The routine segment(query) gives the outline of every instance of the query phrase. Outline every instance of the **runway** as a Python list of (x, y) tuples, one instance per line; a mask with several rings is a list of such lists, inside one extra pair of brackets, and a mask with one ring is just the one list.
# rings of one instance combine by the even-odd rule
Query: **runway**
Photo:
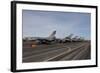
[(91, 54), (90, 50), (91, 52), (90, 42), (70, 42), (66, 43), (59, 43), (47, 45), (46, 44), (36, 45), (34, 46), (33, 44), (33, 47), (23, 47), (23, 54), (22, 61), (23, 63), (34, 62), (40, 62), (55, 61), (60, 61), (75, 60), (84, 60), (89, 59), (91, 58)]

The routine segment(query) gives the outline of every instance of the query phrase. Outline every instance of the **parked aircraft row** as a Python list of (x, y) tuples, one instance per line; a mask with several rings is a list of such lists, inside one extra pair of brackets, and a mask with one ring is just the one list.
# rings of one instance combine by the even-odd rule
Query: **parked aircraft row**
[(84, 41), (84, 38), (80, 37), (78, 39), (78, 36), (76, 36), (72, 38), (73, 34), (71, 34), (68, 36), (62, 39), (56, 38), (55, 33), (56, 35), (56, 31), (53, 31), (51, 35), (47, 37), (26, 37), (22, 39), (25, 41), (33, 41), (37, 43), (38, 44), (45, 44), (56, 43), (60, 43), (73, 42), (80, 41)]

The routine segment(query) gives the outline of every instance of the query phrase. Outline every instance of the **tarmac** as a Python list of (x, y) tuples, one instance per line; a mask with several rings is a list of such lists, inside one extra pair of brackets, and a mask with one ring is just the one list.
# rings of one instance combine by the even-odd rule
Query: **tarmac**
[(22, 55), (23, 54), (22, 58), (22, 62), (24, 63), (33, 62), (41, 62), (56, 61), (62, 61), (77, 60), (86, 60), (91, 59), (91, 47), (90, 42), (86, 42), (86, 41), (84, 42), (74, 42), (60, 43), (50, 44), (46, 44), (34, 45), (34, 44), (29, 47), (23, 46), (23, 51)]

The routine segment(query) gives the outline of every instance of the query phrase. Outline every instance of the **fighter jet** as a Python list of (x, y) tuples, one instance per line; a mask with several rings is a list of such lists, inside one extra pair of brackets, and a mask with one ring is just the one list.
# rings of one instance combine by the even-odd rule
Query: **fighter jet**
[(80, 37), (76, 40), (79, 41), (84, 41), (84, 37)]
[(63, 39), (62, 40), (63, 43), (70, 42), (73, 40), (71, 39), (73, 35), (74, 34), (70, 34), (70, 35), (66, 37)]
[(29, 37), (25, 38), (29, 41), (32, 41), (36, 43), (37, 44), (49, 44), (55, 41), (56, 37), (55, 38), (56, 31), (53, 31), (51, 35), (47, 37)]
[(72, 42), (77, 42), (78, 38), (78, 36), (76, 36), (72, 38)]

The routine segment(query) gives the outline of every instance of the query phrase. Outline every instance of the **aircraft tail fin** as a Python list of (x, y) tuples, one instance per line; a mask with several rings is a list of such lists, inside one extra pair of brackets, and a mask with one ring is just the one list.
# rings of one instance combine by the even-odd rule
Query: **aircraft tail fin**
[(56, 37), (55, 38), (56, 31), (53, 31), (49, 37), (47, 38), (51, 39), (55, 39)]
[(79, 37), (77, 36), (76, 36), (72, 39), (77, 39)]
[(48, 37), (54, 37), (56, 33), (56, 31), (53, 31), (51, 35)]
[(71, 38), (73, 35), (74, 34), (69, 34), (71, 35), (67, 36)]

